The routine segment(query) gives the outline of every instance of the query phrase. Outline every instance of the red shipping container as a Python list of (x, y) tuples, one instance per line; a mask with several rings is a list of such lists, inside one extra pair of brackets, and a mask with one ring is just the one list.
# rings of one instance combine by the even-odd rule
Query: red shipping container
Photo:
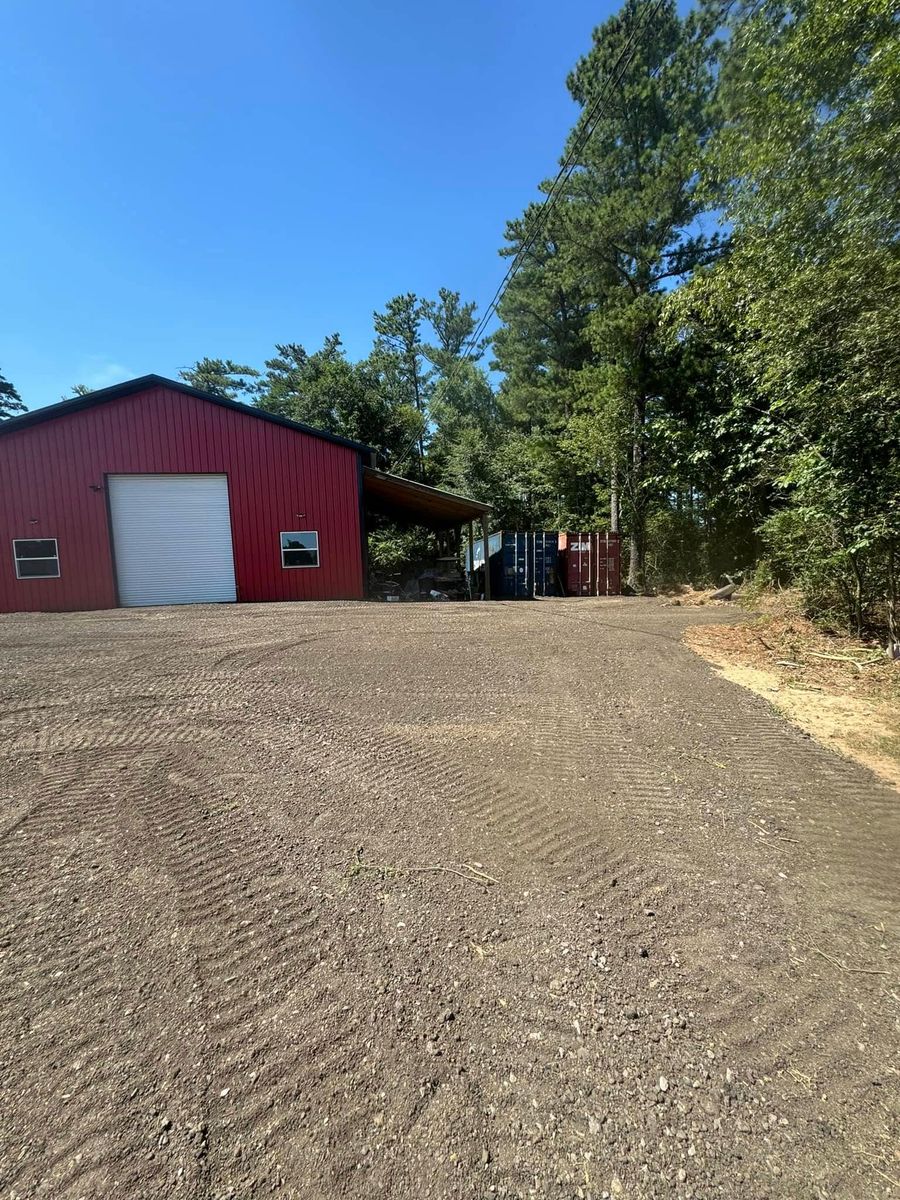
[(567, 532), (560, 534), (559, 551), (562, 562), (561, 570), (567, 596), (620, 595), (620, 539), (617, 533), (581, 533)]

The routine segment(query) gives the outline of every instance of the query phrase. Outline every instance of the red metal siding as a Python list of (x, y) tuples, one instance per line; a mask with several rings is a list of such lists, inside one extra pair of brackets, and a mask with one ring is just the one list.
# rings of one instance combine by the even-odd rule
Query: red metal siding
[[(364, 590), (359, 509), (358, 455), (355, 450), (172, 390), (159, 387), (0, 436), (0, 611), (58, 611), (108, 608), (117, 605), (104, 482), (105, 474), (152, 473), (227, 473), (228, 479), (238, 599), (244, 601), (362, 598)], [(59, 579), (17, 580), (13, 561), (12, 538), (58, 538), (61, 574)], [(302, 570), (281, 568), (279, 532), (318, 530), (321, 567)]]

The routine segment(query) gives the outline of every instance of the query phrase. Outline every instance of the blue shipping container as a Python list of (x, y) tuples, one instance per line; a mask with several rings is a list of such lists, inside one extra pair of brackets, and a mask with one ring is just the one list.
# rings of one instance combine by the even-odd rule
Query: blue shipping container
[[(518, 599), (561, 594), (557, 570), (559, 537), (557, 532), (501, 531), (488, 536), (492, 599)], [(484, 563), (483, 538), (474, 542), (474, 564), (477, 571)], [(468, 570), (468, 552), (464, 548), (464, 565)]]

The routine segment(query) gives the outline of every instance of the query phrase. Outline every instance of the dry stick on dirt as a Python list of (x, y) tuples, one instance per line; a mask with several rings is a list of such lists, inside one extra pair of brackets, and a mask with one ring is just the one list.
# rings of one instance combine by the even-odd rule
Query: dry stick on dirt
[(867, 1162), (875, 1173), (885, 1180), (895, 1188), (900, 1188), (900, 1181), (890, 1176), (880, 1169), (878, 1165), (879, 1160), (869, 1152), (861, 1148), (855, 1148), (857, 1154)]
[(807, 1093), (811, 1093), (812, 1089), (812, 1080), (810, 1076), (794, 1068), (788, 1068), (788, 1075), (797, 1083), (804, 1088)]
[(877, 665), (883, 660), (879, 651), (878, 657), (861, 661), (850, 656), (839, 655), (831, 654), (809, 650), (810, 655), (818, 658), (831, 660), (851, 664), (861, 671), (863, 667)]
[(826, 952), (815, 946), (809, 947), (813, 952), (841, 970), (850, 973), (859, 973), (877, 975), (887, 975), (891, 973), (888, 970), (849, 966)]
[(406, 874), (414, 872), (440, 872), (452, 874), (471, 882), (486, 886), (499, 883), (497, 879), (470, 863), (463, 863), (452, 866), (437, 864), (415, 865), (395, 865), (362, 862), (361, 851), (357, 851), (356, 861), (351, 865), (350, 874), (352, 875), (364, 870), (376, 871), (384, 876)]

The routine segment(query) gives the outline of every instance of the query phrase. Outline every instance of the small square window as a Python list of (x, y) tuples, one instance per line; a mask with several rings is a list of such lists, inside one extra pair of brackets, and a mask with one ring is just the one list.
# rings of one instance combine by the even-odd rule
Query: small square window
[(314, 531), (303, 532), (282, 532), (280, 536), (282, 563), (283, 568), (319, 567), (318, 533)]
[(46, 539), (13, 539), (13, 551), (17, 579), (37, 578), (58, 578), (60, 574), (57, 538)]

